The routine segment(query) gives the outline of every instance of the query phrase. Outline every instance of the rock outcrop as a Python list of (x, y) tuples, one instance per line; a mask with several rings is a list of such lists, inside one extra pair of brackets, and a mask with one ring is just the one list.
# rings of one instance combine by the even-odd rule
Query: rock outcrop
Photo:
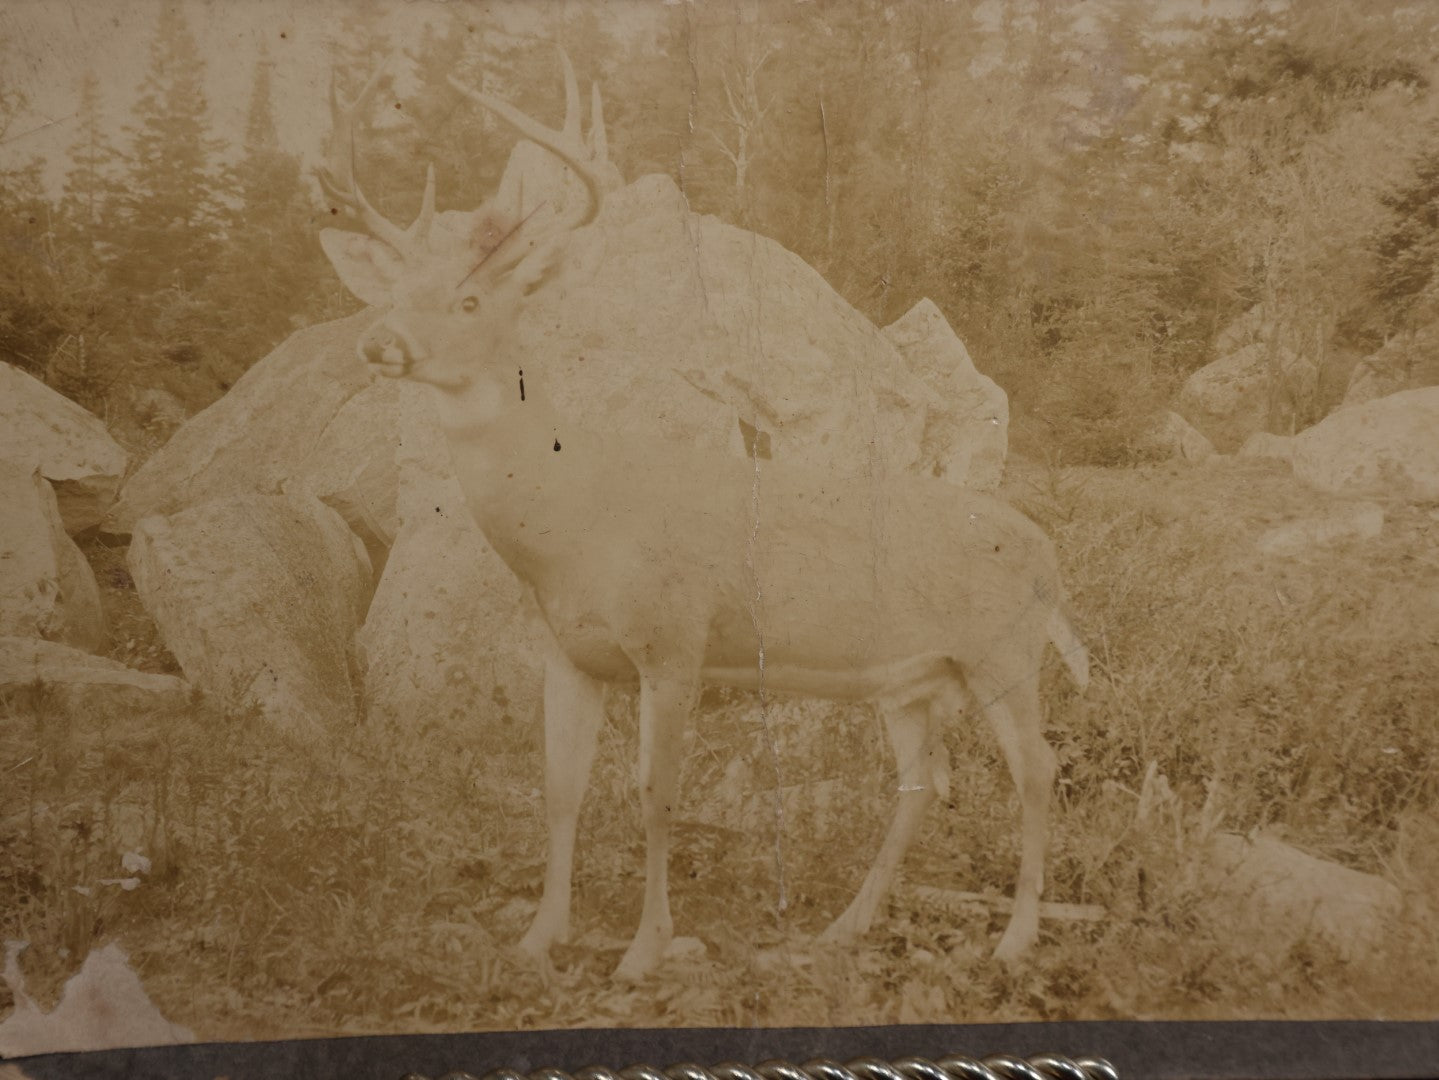
[[(285, 482), (306, 469), (326, 428), (349, 399), (370, 384), (369, 374), (355, 357), (355, 341), (374, 316), (363, 313), (298, 331), (242, 376), (228, 393), (180, 427), (171, 440), (129, 477), (103, 525), (109, 531), (127, 535), (142, 516), (166, 515), (206, 501), (244, 494), (278, 494)], [(349, 447), (351, 461), (364, 448)]]
[(1162, 458), (1176, 458), (1188, 461), (1203, 461), (1213, 456), (1216, 450), (1210, 440), (1175, 412), (1166, 410), (1145, 434), (1139, 448)]
[(128, 463), (128, 454), (110, 436), (101, 420), (16, 367), (0, 362), (0, 461), (38, 471), (54, 486), (58, 507), (68, 533), (75, 534), (100, 522), (112, 503)]
[(1384, 510), (1372, 503), (1362, 501), (1335, 507), (1323, 514), (1306, 517), (1268, 529), (1257, 539), (1256, 545), (1262, 553), (1277, 555), (1292, 555), (1320, 546), (1347, 541), (1371, 539), (1381, 534), (1384, 523)]
[(922, 434), (921, 453), (933, 463), (932, 474), (973, 489), (990, 491), (1000, 484), (1007, 455), (1009, 411), (1006, 393), (991, 379), (978, 372), (963, 343), (934, 303), (924, 298), (899, 319), (883, 329), (884, 335), (899, 351), (908, 368), (934, 392), (938, 403), (928, 403)]
[(1374, 950), (1401, 909), (1402, 899), (1398, 889), (1387, 881), (1302, 852), (1274, 838), (1215, 833), (1205, 849), (1206, 879), (1212, 883), (1212, 894), (1205, 903), (1206, 911), (1229, 931), (1271, 954), (1282, 953), (1306, 937), (1321, 939), (1347, 960), (1359, 960)]
[(1360, 405), (1344, 407), (1294, 437), (1260, 433), (1250, 437), (1239, 452), (1241, 456), (1274, 458), (1289, 461), (1296, 476), (1318, 490), (1344, 495), (1383, 496), (1420, 501), (1439, 499), (1439, 386), (1395, 393)]
[(1406, 332), (1391, 339), (1380, 349), (1359, 361), (1351, 373), (1342, 406), (1360, 405), (1397, 392), (1439, 385), (1439, 326), (1430, 326), (1415, 332)]
[(370, 599), (370, 570), (365, 552), (339, 515), (308, 495), (240, 496), (208, 502), (172, 515), (146, 517), (134, 529), (128, 560), (140, 597), (189, 681), (233, 708), (257, 704), (277, 726), (303, 738), (331, 734), (357, 718), (357, 684), (349, 647)]
[(578, 232), (567, 249), (564, 269), (554, 284), (539, 293), (521, 321), (517, 346), (528, 380), (541, 380), (547, 396), (575, 421), (721, 448), (741, 449), (737, 428), (743, 421), (772, 457), (817, 461), (876, 476), (903, 468), (931, 475), (951, 468), (939, 455), (950, 441), (925, 430), (951, 407), (914, 372), (884, 334), (834, 292), (803, 260), (771, 240), (692, 212), (670, 179), (650, 175), (609, 196), (594, 226)]
[(1318, 489), (1334, 493), (1379, 496), (1386, 495), (1415, 500), (1439, 500), (1439, 386), (1399, 392), (1362, 404), (1343, 408), (1291, 439), (1291, 461), (1296, 476)]
[(541, 634), (522, 587), (486, 541), (473, 519), (458, 483), (450, 473), (442, 435), (428, 417), (427, 399), (408, 399), (400, 408), (400, 428), (414, 434), (396, 448), (398, 498), (394, 510), (397, 533), (373, 600), (356, 642), (365, 669), (365, 707), (368, 718), (382, 723), (471, 722), (489, 716), (528, 720), (538, 707), (541, 693)]
[(1233, 452), (1255, 432), (1287, 432), (1304, 419), (1308, 405), (1316, 391), (1318, 374), (1315, 365), (1286, 347), (1254, 342), (1193, 372), (1183, 385), (1176, 401), (1176, 410), (1223, 452)]
[(102, 649), (108, 637), (96, 578), (84, 557), (66, 531), (56, 497), (49, 482), (32, 465), (0, 462), (0, 578), (0, 635), (51, 640), (94, 651)]
[(182, 680), (173, 676), (140, 672), (121, 663), (61, 644), (32, 638), (0, 637), (0, 691), (15, 692), (35, 688), (48, 696), (52, 704), (67, 712), (101, 713), (107, 710), (162, 710), (184, 707), (191, 694), (191, 688)]
[[(670, 180), (652, 175), (610, 194), (596, 222), (573, 235), (559, 278), (537, 294), (518, 325), (513, 362), (565, 412), (584, 425), (637, 431), (740, 452), (757, 444), (766, 454), (833, 462), (875, 475), (902, 468), (967, 483), (972, 460), (978, 483), (989, 484), (1002, 460), (1007, 412), (999, 389), (978, 373), (934, 306), (921, 304), (885, 334), (837, 295), (811, 267), (773, 241), (692, 212)], [(398, 405), (415, 387), (371, 386), (369, 373), (355, 356), (355, 343), (377, 313), (367, 311), (298, 332), (249, 370), (225, 397), (190, 420), (127, 483), (105, 527), (126, 534), (139, 518), (238, 494), (306, 491), (334, 506), (369, 542), (394, 536), (394, 448), (401, 440)], [(467, 215), (440, 214), (435, 229), (462, 229)]]

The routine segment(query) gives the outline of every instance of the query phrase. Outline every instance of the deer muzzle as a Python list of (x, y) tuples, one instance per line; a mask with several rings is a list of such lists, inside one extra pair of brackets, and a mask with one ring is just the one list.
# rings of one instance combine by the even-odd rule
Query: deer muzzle
[(400, 378), (410, 375), (415, 365), (426, 358), (427, 352), (419, 342), (396, 320), (387, 316), (364, 333), (357, 344), (357, 351), (360, 359), (381, 375), (391, 378)]

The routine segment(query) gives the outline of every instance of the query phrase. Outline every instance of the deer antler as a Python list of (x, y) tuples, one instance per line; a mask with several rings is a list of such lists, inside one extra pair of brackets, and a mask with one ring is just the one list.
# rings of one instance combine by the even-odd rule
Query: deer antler
[(562, 129), (556, 130), (546, 127), (507, 103), (490, 95), (466, 86), (452, 76), (447, 79), (453, 87), (507, 124), (522, 136), (551, 151), (575, 171), (585, 186), (588, 197), (584, 206), (569, 215), (560, 227), (572, 229), (588, 224), (598, 212), (606, 177), (602, 169), (606, 144), (598, 86), (592, 89), (592, 129), (589, 141), (582, 136), (578, 86), (572, 65), (564, 49), (560, 47), (559, 52), (564, 74), (566, 97), (566, 114)]
[(435, 172), (432, 164), (428, 169), (420, 214), (408, 229), (402, 229), (374, 208), (360, 188), (355, 172), (355, 134), (358, 123), (364, 118), (380, 86), (387, 79), (383, 61), (351, 103), (342, 105), (332, 76), (330, 92), (333, 131), (331, 148), (326, 164), (315, 172), (326, 196), (351, 211), (370, 234), (390, 246), (403, 257), (425, 247), (435, 214)]

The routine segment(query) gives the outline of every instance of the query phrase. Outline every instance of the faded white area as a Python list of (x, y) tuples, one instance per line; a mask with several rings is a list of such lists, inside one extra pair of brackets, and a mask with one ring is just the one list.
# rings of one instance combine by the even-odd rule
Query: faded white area
[(7, 941), (3, 978), (15, 1000), (15, 1009), (0, 1025), (0, 1057), (22, 1057), (30, 1055), (195, 1042), (194, 1032), (165, 1018), (150, 999), (121, 947), (112, 943), (89, 954), (77, 974), (66, 982), (60, 1001), (52, 1011), (43, 1011), (27, 992), (18, 959), (26, 943)]
[[(25, 93), (30, 105), (0, 140), (0, 168), (12, 167), (38, 156), (46, 160), (46, 181), (57, 188), (67, 166), (82, 75), (92, 69), (99, 78), (104, 126), (115, 133), (127, 122), (146, 68), (162, 0), (8, 0), (0, 9), (0, 84)], [(206, 89), (214, 133), (237, 153), (255, 64), (265, 49), (274, 64), (273, 100), (281, 147), (316, 160), (330, 128), (327, 97), (332, 43), (344, 15), (358, 6), (341, 0), (178, 0), (206, 63)], [(398, 50), (414, 44), (451, 9), (443, 0), (409, 0), (375, 5), (384, 11), (379, 24)], [(659, 6), (639, 0), (610, 1), (604, 10), (616, 32), (642, 33), (653, 24)], [(538, 8), (529, 0), (510, 0), (485, 6), (517, 33), (538, 23)], [(398, 92), (406, 89), (405, 64), (396, 64)]]

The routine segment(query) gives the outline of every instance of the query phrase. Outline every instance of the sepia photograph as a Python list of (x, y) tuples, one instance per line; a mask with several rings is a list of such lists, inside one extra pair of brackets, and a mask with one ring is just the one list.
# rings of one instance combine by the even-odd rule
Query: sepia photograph
[(596, 1028), (766, 1028), (1061, 1021), (1439, 1020), (1439, 3), (1398, 0), (6, 0), (0, 27), (0, 1058), (122, 1047), (369, 1035)]

